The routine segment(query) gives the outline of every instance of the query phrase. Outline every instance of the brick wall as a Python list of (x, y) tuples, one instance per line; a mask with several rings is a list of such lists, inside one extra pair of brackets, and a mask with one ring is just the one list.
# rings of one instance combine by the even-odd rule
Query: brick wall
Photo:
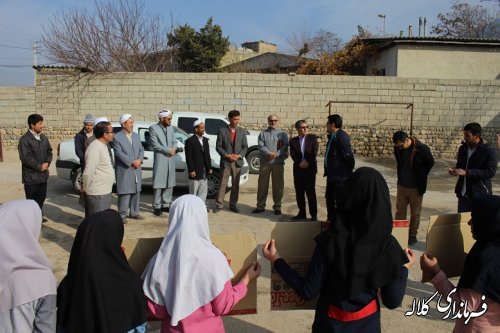
[(27, 128), (27, 117), (31, 114), (36, 113), (35, 100), (35, 88), (31, 87), (0, 87), (0, 130), (2, 141), (2, 146), (6, 148), (17, 147), (17, 141), (20, 136), (26, 132)]
[(282, 127), (293, 134), (292, 124), (299, 119), (306, 118), (316, 134), (323, 135), (325, 121), (329, 111), (325, 106), (329, 100), (349, 102), (334, 105), (331, 113), (340, 113), (344, 119), (345, 128), (351, 135), (356, 153), (368, 156), (391, 155), (392, 147), (391, 138), (394, 130), (410, 130), (410, 110), (401, 105), (385, 104), (359, 104), (355, 102), (414, 103), (413, 132), (423, 141), (430, 145), (437, 156), (453, 158), (461, 138), (461, 128), (468, 122), (477, 121), (485, 128), (485, 138), (491, 139), (495, 130), (500, 129), (500, 81), (470, 80), (412, 79), (386, 77), (318, 76), (257, 74), (197, 73), (116, 73), (104, 75), (84, 74), (77, 76), (39, 73), (37, 77), (36, 94), (36, 110), (46, 118), (47, 132), (52, 140), (59, 141), (73, 136), (79, 128), (86, 113), (91, 113), (95, 116), (104, 116), (116, 121), (122, 113), (132, 113), (137, 120), (155, 121), (158, 110), (167, 107), (175, 111), (200, 111), (224, 114), (233, 109), (242, 111), (242, 125), (250, 129), (260, 129), (266, 126), (266, 117), (273, 112), (280, 116)]

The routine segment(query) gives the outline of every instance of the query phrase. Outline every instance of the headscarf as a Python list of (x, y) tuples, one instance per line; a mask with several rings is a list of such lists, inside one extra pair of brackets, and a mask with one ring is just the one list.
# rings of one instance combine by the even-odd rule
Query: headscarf
[(124, 233), (123, 222), (118, 212), (108, 209), (89, 216), (79, 225), (70, 255), (67, 274), (58, 287), (58, 326), (71, 333), (86, 332), (117, 333), (126, 332), (146, 322), (146, 302), (142, 291), (140, 278), (130, 268), (121, 246)]
[(493, 299), (496, 303), (500, 303), (500, 196), (486, 195), (473, 197), (471, 214), (472, 220), (472, 230), (476, 241), (466, 258), (464, 269), (458, 284), (458, 288), (467, 288), (472, 289), (483, 295)]
[(20, 305), (28, 303), (48, 295), (55, 295), (57, 283), (49, 261), (39, 243), (42, 220), (42, 212), (34, 200), (17, 200), (1, 204), (0, 209), (0, 312), (6, 312)]
[(160, 248), (148, 264), (143, 275), (145, 295), (155, 303), (165, 306), (171, 318), (171, 326), (177, 326), (179, 321), (185, 318), (202, 306), (209, 303), (224, 290), (224, 285), (234, 276), (223, 253), (213, 245), (209, 235), (208, 218), (205, 204), (200, 198), (194, 195), (184, 195), (175, 200), (170, 208), (169, 221), (169, 227)]
[(344, 189), (344, 195), (339, 199), (337, 220), (331, 223), (329, 230), (325, 231), (316, 238), (318, 244), (326, 254), (329, 262), (328, 274), (326, 285), (330, 301), (336, 303), (354, 298), (363, 292), (370, 292), (395, 280), (400, 276), (401, 266), (408, 261), (407, 257), (396, 239), (391, 235), (392, 229), (392, 218), (390, 198), (387, 184), (382, 175), (373, 168), (361, 167), (348, 179)]

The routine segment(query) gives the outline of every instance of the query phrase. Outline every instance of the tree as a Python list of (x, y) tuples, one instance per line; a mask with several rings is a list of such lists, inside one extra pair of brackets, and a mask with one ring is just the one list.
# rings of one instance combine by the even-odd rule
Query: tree
[(457, 3), (453, 4), (450, 12), (438, 14), (439, 23), (435, 26), (432, 27), (431, 33), (441, 37), (464, 38), (500, 38), (500, 25), (491, 11), (485, 8), (480, 5), (472, 6), (466, 3)]
[(294, 33), (287, 38), (288, 43), (294, 52), (298, 54), (298, 56), (306, 56), (314, 58), (319, 58), (324, 55), (330, 55), (339, 50), (342, 40), (333, 32), (321, 29), (313, 35), (306, 31), (304, 31), (298, 34)]
[(376, 46), (365, 44), (362, 39), (372, 35), (364, 28), (358, 25), (358, 35), (354, 36), (342, 49), (330, 54), (325, 54), (320, 57), (319, 60), (310, 60), (300, 67), (298, 71), (299, 74), (320, 75), (366, 75), (366, 63), (368, 59), (376, 54)]
[(168, 60), (168, 56), (165, 51), (167, 47), (166, 31), (159, 16), (146, 12), (143, 1), (137, 0), (119, 0), (112, 2), (94, 0), (93, 10), (81, 9), (71, 9), (54, 15), (47, 26), (43, 27), (43, 43), (49, 52), (48, 59), (72, 66), (83, 67), (99, 72), (130, 71), (161, 71), (164, 65)]
[(204, 27), (197, 32), (187, 24), (175, 28), (173, 32), (168, 34), (168, 44), (172, 49), (175, 61), (178, 66), (180, 71), (193, 72), (203, 72), (216, 71), (223, 57), (229, 49), (230, 42), (228, 37), (223, 36), (221, 27), (213, 23), (212, 17), (210, 17)]

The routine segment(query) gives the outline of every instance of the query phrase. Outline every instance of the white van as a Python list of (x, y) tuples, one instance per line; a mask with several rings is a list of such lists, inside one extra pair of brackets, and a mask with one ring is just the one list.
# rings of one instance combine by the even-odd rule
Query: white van
[[(209, 140), (210, 147), (215, 147), (217, 136), (219, 129), (228, 126), (229, 122), (224, 116), (217, 114), (198, 112), (192, 112), (174, 111), (171, 124), (181, 129), (190, 134), (193, 134), (193, 122), (199, 119), (205, 123), (205, 135)], [(246, 155), (246, 159), (249, 165), (249, 169), (250, 173), (255, 174), (259, 172), (260, 163), (258, 147), (258, 139), (259, 131), (251, 131), (247, 130), (247, 136), (248, 150)]]

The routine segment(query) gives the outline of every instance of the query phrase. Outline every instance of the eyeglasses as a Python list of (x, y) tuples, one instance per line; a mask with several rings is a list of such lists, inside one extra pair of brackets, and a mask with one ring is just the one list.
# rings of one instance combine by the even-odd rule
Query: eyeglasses
[(278, 122), (278, 119), (270, 119), (269, 122)]
[(109, 134), (114, 134), (114, 132), (112, 131), (107, 131), (104, 133)]

